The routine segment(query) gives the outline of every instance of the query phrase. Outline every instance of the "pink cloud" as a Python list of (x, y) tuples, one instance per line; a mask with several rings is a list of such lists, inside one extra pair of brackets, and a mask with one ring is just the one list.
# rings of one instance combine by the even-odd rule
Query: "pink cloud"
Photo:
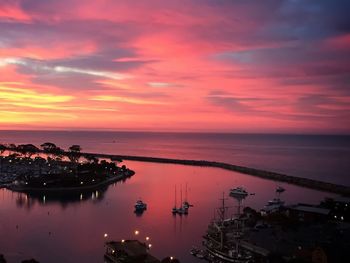
[[(2, 4), (0, 10), (0, 88), (17, 85), (20, 89), (10, 102), (8, 91), (6, 105), (0, 89), (1, 117), (0, 127), (9, 127), (9, 118), (15, 118), (15, 127), (110, 129), (185, 130), (285, 132), (349, 132), (349, 91), (347, 87), (350, 67), (349, 34), (336, 18), (342, 16), (342, 12), (335, 6), (321, 6), (317, 9), (295, 6), (287, 1), (249, 4), (206, 0), (202, 2), (190, 1), (185, 5), (177, 2), (161, 1), (84, 1), (47, 1), (41, 2), (28, 0)], [(36, 93), (71, 99), (63, 101), (48, 101), (46, 105), (37, 100), (42, 115), (35, 106)], [(327, 26), (320, 32), (318, 23), (308, 20), (310, 10), (319, 10), (313, 17), (322, 24), (325, 10), (331, 10), (335, 16), (327, 16)], [(32, 104), (13, 102), (25, 90), (32, 93)], [(48, 119), (48, 114), (54, 114), (55, 118)], [(9, 111), (15, 111), (17, 115), (9, 115)]]

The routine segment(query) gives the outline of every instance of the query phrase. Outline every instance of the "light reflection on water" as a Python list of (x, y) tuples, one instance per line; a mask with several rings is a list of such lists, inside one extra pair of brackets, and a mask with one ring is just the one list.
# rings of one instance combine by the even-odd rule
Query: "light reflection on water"
[[(17, 262), (24, 259), (35, 258), (42, 262), (103, 262), (103, 245), (106, 240), (129, 239), (135, 237), (134, 230), (140, 231), (136, 238), (143, 240), (148, 236), (152, 245), (151, 252), (161, 259), (167, 256), (178, 256), (182, 262), (198, 262), (189, 253), (189, 249), (194, 245), (200, 245), (202, 236), (213, 215), (223, 191), (228, 192), (229, 188), (237, 186), (243, 186), (256, 195), (248, 197), (245, 201), (245, 205), (258, 209), (263, 207), (266, 202), (274, 197), (274, 190), (277, 185), (281, 185), (287, 190), (281, 197), (289, 204), (297, 202), (317, 203), (325, 197), (333, 195), (291, 185), (279, 183), (216, 168), (205, 168), (177, 165), (134, 162), (128, 161), (127, 166), (136, 171), (136, 175), (123, 183), (118, 183), (111, 185), (107, 188), (87, 193), (79, 193), (68, 197), (45, 195), (29, 196), (0, 189), (0, 250), (10, 262)], [(179, 188), (182, 183), (183, 193), (186, 182), (188, 186), (188, 199), (194, 205), (187, 216), (173, 216), (171, 210), (174, 205), (174, 185)], [(139, 197), (148, 204), (147, 210), (141, 215), (134, 214), (134, 203)], [(229, 215), (234, 214), (236, 202), (229, 197)], [(180, 195), (178, 190), (178, 201), (180, 201)]]

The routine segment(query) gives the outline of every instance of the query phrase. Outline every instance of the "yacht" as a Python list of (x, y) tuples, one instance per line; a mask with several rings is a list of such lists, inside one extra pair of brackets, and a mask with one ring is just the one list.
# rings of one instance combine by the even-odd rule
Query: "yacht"
[(237, 187), (230, 190), (230, 195), (234, 197), (238, 197), (245, 198), (247, 195), (248, 197), (248, 192), (242, 187)]
[(264, 209), (261, 210), (262, 214), (266, 214), (271, 213), (277, 211), (282, 207), (284, 206), (285, 202), (282, 200), (280, 198), (281, 192), (282, 194), (285, 190), (285, 189), (279, 186), (280, 187), (277, 187), (275, 191), (276, 195), (276, 197), (271, 200), (270, 199), (266, 205), (265, 205)]
[(147, 209), (147, 204), (145, 203), (140, 199), (138, 200), (137, 200), (134, 207), (135, 207), (135, 211), (140, 212), (142, 212)]

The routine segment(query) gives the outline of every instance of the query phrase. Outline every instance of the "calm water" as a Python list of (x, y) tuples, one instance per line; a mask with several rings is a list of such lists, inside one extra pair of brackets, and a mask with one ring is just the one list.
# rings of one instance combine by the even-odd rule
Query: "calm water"
[[(214, 168), (206, 168), (164, 164), (157, 164), (126, 161), (126, 165), (136, 171), (136, 175), (126, 182), (113, 185), (94, 193), (77, 194), (64, 199), (46, 195), (32, 197), (0, 189), (0, 253), (4, 253), (10, 263), (33, 257), (42, 262), (102, 262), (103, 253), (104, 233), (108, 233), (108, 239), (124, 239), (133, 238), (135, 229), (140, 231), (138, 239), (142, 240), (147, 236), (151, 237), (152, 253), (159, 258), (172, 255), (180, 258), (183, 263), (199, 262), (188, 253), (192, 245), (199, 245), (208, 224), (212, 218), (223, 192), (234, 186), (242, 185), (255, 194), (247, 199), (245, 204), (257, 209), (262, 208), (265, 203), (274, 196), (275, 182), (237, 173)], [(350, 184), (347, 175), (349, 164), (349, 137), (319, 136), (226, 135), (190, 134), (122, 133), (68, 132), (0, 132), (0, 142), (27, 143), (41, 144), (46, 141), (51, 141), (63, 147), (79, 143), (85, 151), (183, 158), (217, 160), (261, 168), (346, 184)], [(329, 194), (285, 184), (278, 184), (286, 188), (283, 198), (289, 204), (298, 202), (317, 203)], [(173, 217), (171, 210), (174, 204), (174, 185), (179, 186), (188, 183), (188, 200), (195, 205), (189, 212), (189, 216)], [(136, 216), (133, 212), (133, 205), (140, 196), (150, 206), (142, 216)], [(229, 198), (227, 201), (231, 208), (228, 213), (234, 214), (235, 201)]]
[[(270, 199), (274, 197), (275, 182), (214, 168), (191, 167), (187, 166), (133, 162), (126, 163), (138, 172), (135, 176), (123, 183), (112, 185), (104, 192), (100, 191), (96, 200), (96, 193), (85, 194), (80, 202), (80, 193), (69, 202), (53, 200), (48, 196), (40, 196), (36, 198), (32, 198), (5, 190), (0, 190), (0, 251), (5, 254), (9, 262), (17, 262), (21, 259), (33, 257), (43, 262), (102, 262), (104, 237), (104, 233), (108, 233), (108, 238), (116, 240), (133, 238), (135, 229), (140, 231), (138, 238), (142, 240), (147, 236), (151, 237), (152, 253), (160, 258), (173, 254), (184, 262), (200, 262), (189, 254), (189, 249), (194, 245), (200, 245), (201, 237), (204, 233), (209, 222), (213, 218), (214, 210), (219, 204), (219, 200), (223, 191), (227, 191), (231, 186), (243, 185), (251, 192), (257, 194), (248, 198), (244, 204), (256, 208), (260, 208)], [(290, 185), (279, 184), (287, 189), (283, 197), (287, 203), (304, 202), (317, 203), (326, 196), (331, 195)], [(188, 183), (188, 199), (194, 205), (187, 216), (172, 216), (171, 211), (174, 204), (174, 184), (181, 185)], [(149, 206), (142, 216), (136, 216), (133, 212), (133, 205), (140, 196)], [(230, 198), (226, 202), (231, 208), (228, 213), (233, 214), (236, 208), (234, 199)]]

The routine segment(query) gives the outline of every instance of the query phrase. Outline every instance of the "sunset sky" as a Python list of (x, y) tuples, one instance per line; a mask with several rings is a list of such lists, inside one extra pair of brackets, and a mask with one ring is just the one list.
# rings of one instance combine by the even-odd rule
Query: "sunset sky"
[(350, 133), (350, 1), (266, 0), (262, 1), (230, 0), (147, 1), (87, 0), (0, 0), (0, 129), (118, 130), (252, 132), (301, 133)]

